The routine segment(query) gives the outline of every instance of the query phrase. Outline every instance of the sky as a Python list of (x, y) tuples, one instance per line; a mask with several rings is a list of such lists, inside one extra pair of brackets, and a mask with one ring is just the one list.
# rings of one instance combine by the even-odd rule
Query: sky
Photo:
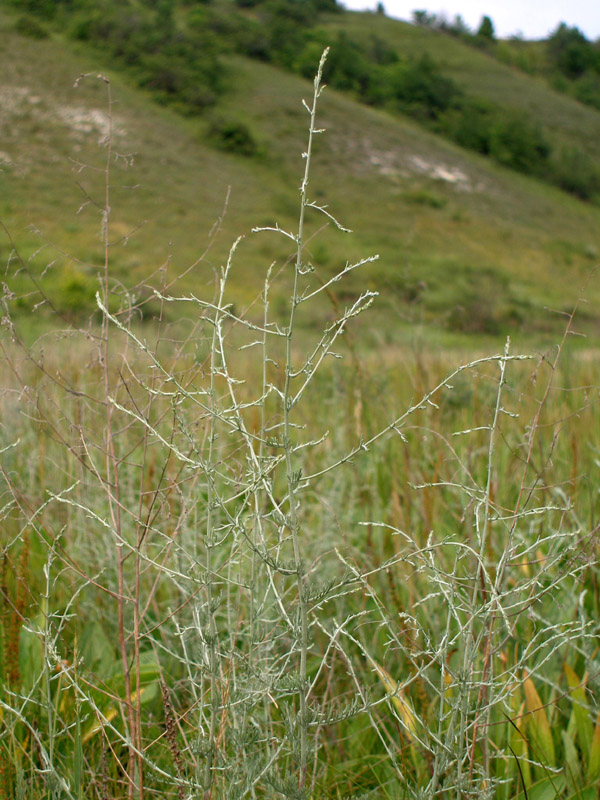
[[(423, 9), (435, 13), (444, 13), (451, 20), (459, 13), (471, 28), (477, 28), (483, 14), (491, 16), (498, 37), (506, 37), (519, 33), (528, 39), (545, 38), (562, 21), (571, 26), (577, 26), (591, 41), (600, 38), (600, 2), (596, 0), (491, 0), (482, 2), (478, 0), (435, 0), (383, 0), (387, 15), (408, 21), (412, 18), (412, 10)], [(376, 0), (341, 0), (347, 8), (355, 10), (374, 9), (377, 4)]]

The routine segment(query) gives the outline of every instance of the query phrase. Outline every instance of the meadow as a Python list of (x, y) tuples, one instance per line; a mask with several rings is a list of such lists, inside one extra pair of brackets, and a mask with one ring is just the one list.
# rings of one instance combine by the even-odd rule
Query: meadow
[[(600, 773), (600, 718), (598, 706), (598, 390), (595, 343), (577, 336), (594, 278), (562, 299), (560, 330), (551, 347), (514, 350), (509, 338), (488, 351), (486, 339), (449, 341), (446, 349), (389, 340), (374, 281), (375, 252), (365, 252), (324, 273), (312, 263), (322, 221), (338, 252), (352, 241), (313, 173), (322, 106), (321, 70), (305, 103), (304, 173), (295, 177), (297, 217), (294, 227), (261, 217), (249, 239), (275, 241), (288, 257), (265, 259), (250, 288), (231, 284), (246, 241), (233, 239), (206, 293), (205, 263), (222, 244), (224, 223), (216, 223), (205, 251), (179, 282), (169, 257), (144, 283), (112, 263), (124, 230), (111, 198), (120, 189), (110, 81), (97, 81), (108, 97), (108, 127), (88, 190), (101, 224), (90, 324), (74, 322), (69, 307), (53, 308), (52, 274), (39, 276), (18, 246), (9, 257), (21, 289), (5, 291), (2, 345), (1, 507), (3, 538), (1, 573), (0, 797), (25, 799), (210, 798), (597, 798)], [(27, 285), (29, 308), (44, 302), (44, 326), (33, 338), (20, 299)]]

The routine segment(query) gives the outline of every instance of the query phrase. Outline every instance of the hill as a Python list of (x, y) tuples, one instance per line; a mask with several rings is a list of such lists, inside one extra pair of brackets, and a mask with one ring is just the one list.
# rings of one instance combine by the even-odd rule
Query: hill
[[(426, 52), (435, 57), (443, 68), (444, 73), (454, 80), (469, 95), (495, 103), (506, 109), (514, 109), (529, 114), (558, 142), (580, 148), (598, 160), (600, 156), (600, 141), (598, 134), (600, 119), (597, 109), (587, 106), (552, 88), (542, 74), (531, 75), (494, 57), (497, 51), (474, 47), (457, 38), (440, 31), (387, 18), (380, 15), (351, 12), (328, 19), (324, 27), (332, 41), (342, 32), (351, 39), (366, 44), (376, 37), (395, 51), (407, 57), (417, 58)], [(503, 50), (523, 48), (524, 43), (500, 43)]]
[[(42, 299), (26, 271), (32, 272), (69, 323), (92, 311), (98, 264), (102, 263), (99, 210), (91, 201), (103, 195), (104, 140), (108, 127), (106, 84), (91, 77), (73, 86), (79, 74), (103, 72), (111, 80), (114, 149), (124, 156), (113, 163), (111, 207), (115, 244), (111, 252), (113, 278), (134, 289), (141, 298), (152, 296), (150, 287), (183, 275), (172, 291), (212, 292), (215, 274), (236, 235), (246, 234), (233, 267), (231, 301), (244, 308), (261, 292), (265, 267), (274, 260), (281, 267), (289, 253), (276, 236), (250, 234), (252, 226), (277, 224), (292, 229), (298, 214), (298, 187), (307, 118), (300, 101), (310, 92), (307, 81), (281, 68), (229, 52), (220, 56), (230, 84), (209, 109), (190, 117), (157, 103), (116, 60), (53, 29), (47, 39), (36, 39), (17, 33), (13, 11), (2, 12), (0, 77), (4, 139), (0, 178), (1, 218), (27, 269), (15, 261), (8, 237), (1, 245), (15, 312), (29, 314)], [(330, 227), (310, 244), (316, 273), (324, 280), (345, 263), (377, 252), (381, 258), (344, 286), (348, 295), (362, 287), (380, 290), (378, 328), (369, 332), (377, 342), (413, 336), (417, 326), (437, 341), (455, 341), (464, 334), (554, 336), (561, 319), (546, 309), (570, 309), (600, 253), (600, 209), (541, 181), (506, 168), (449, 141), (404, 115), (359, 104), (351, 95), (328, 89), (321, 107), (321, 122), (328, 132), (319, 141), (313, 175), (313, 195), (356, 233), (348, 238)], [(406, 51), (423, 52), (436, 43), (435, 55), (458, 83), (482, 95), (487, 91), (538, 111), (541, 118), (553, 121), (555, 134), (595, 155), (594, 130), (600, 114), (550, 90), (546, 85), (448, 37), (373, 15), (342, 14), (322, 18), (322, 32), (335, 38), (343, 27), (354, 37), (375, 35)], [(588, 286), (584, 328), (595, 329), (597, 287)], [(203, 253), (228, 196), (226, 211), (217, 238), (195, 269), (188, 269)], [(287, 292), (284, 280), (274, 301), (285, 304)], [(240, 139), (228, 153), (229, 136)], [(315, 233), (325, 218), (312, 220)], [(43, 320), (44, 305), (35, 312)]]

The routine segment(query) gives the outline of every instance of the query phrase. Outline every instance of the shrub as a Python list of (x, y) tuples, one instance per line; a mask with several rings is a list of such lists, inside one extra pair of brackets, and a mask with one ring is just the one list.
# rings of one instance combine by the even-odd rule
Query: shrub
[(436, 209), (443, 209), (447, 204), (447, 200), (443, 196), (423, 188), (418, 189), (414, 189), (404, 192), (403, 196), (406, 201), (413, 205), (416, 205), (428, 207)]
[(257, 142), (249, 126), (242, 121), (230, 118), (216, 117), (210, 124), (208, 130), (209, 139), (219, 148), (227, 152), (233, 153), (249, 157), (257, 155), (259, 151)]
[(391, 93), (398, 105), (399, 109), (405, 111), (419, 118), (435, 119), (448, 109), (460, 98), (462, 93), (456, 84), (450, 79), (445, 77), (440, 68), (432, 58), (426, 54), (415, 60), (400, 62), (390, 68)]
[(598, 58), (592, 45), (576, 26), (571, 28), (562, 22), (549, 38), (547, 48), (550, 55), (560, 72), (571, 79), (578, 77), (598, 63)]
[(596, 108), (600, 110), (600, 72), (593, 70), (587, 70), (572, 84), (571, 89), (572, 94), (578, 101)]
[(439, 119), (439, 126), (442, 131), (461, 146), (486, 155), (490, 153), (490, 136), (494, 118), (494, 109), (490, 104), (484, 101), (477, 101), (470, 98), (464, 98), (461, 102), (450, 109)]
[[(367, 91), (369, 80), (370, 67), (362, 52), (362, 48), (347, 36), (345, 32), (341, 32), (331, 50), (331, 54), (326, 66), (324, 77), (328, 84), (343, 91), (353, 91), (360, 95)], [(304, 74), (308, 73), (305, 66)]]
[(490, 128), (489, 145), (489, 152), (491, 156), (501, 163), (521, 172), (533, 174), (541, 174), (551, 152), (549, 143), (545, 137), (540, 126), (533, 123), (522, 113), (508, 111), (502, 114), (498, 113), (494, 114), (493, 122)]
[(562, 147), (554, 155), (551, 166), (553, 179), (559, 187), (584, 200), (590, 200), (600, 195), (600, 171), (592, 158), (578, 147)]
[(17, 20), (15, 24), (15, 30), (20, 34), (27, 37), (39, 40), (46, 39), (49, 35), (47, 29), (33, 17), (29, 15), (22, 15)]
[(95, 301), (95, 295), (97, 288), (97, 281), (71, 263), (70, 263), (61, 268), (55, 279), (50, 294), (54, 308), (65, 315), (68, 319), (82, 321), (98, 310)]

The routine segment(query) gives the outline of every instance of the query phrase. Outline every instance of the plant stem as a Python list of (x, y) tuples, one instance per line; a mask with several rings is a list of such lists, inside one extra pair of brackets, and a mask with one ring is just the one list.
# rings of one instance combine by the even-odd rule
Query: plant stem
[(306, 162), (304, 175), (300, 189), (301, 199), (293, 289), (289, 322), (286, 335), (286, 354), (285, 383), (283, 395), (284, 445), (289, 509), (288, 526), (291, 533), (297, 582), (298, 601), (300, 610), (300, 714), (299, 718), (300, 740), (299, 789), (303, 789), (306, 784), (308, 757), (307, 674), (307, 656), (309, 641), (308, 618), (308, 606), (304, 591), (305, 577), (300, 545), (300, 525), (297, 512), (296, 493), (296, 482), (292, 463), (291, 414), (293, 404), (291, 382), (293, 372), (292, 359), (292, 345), (297, 307), (299, 303), (299, 281), (302, 270), (305, 210), (308, 204), (307, 192), (313, 141), (316, 130), (315, 126), (317, 101), (322, 91), (321, 83), (324, 64), (328, 53), (327, 48), (321, 57), (317, 74), (314, 80), (314, 89), (312, 107), (307, 108), (310, 114), (310, 123), (307, 149), (304, 156)]

